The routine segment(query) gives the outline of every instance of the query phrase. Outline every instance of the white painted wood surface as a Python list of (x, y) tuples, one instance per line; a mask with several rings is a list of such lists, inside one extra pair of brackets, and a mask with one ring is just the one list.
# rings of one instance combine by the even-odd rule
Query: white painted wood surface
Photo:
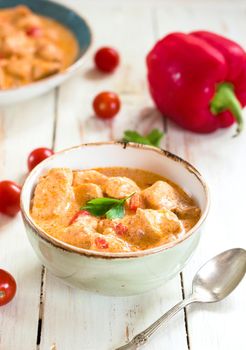
[[(8, 219), (4, 216), (0, 216), (0, 267), (10, 272), (15, 276), (17, 282), (18, 288), (16, 297), (12, 303), (0, 308), (0, 350), (27, 349), (35, 349), (36, 345), (38, 316), (39, 310), (40, 289), (41, 267), (36, 258), (25, 236), (24, 229), (20, 214), (14, 219)], [(52, 146), (54, 99), (54, 92), (24, 104), (6, 109), (1, 109), (0, 116), (0, 179), (11, 179), (18, 182), (22, 182), (27, 171), (27, 166), (26, 159), (29, 152), (34, 148), (44, 144)]]
[[(233, 2), (218, 1), (216, 5), (212, 2), (178, 1), (171, 3), (164, 1), (105, 1), (68, 0), (63, 2), (72, 6), (89, 19), (94, 31), (94, 48), (107, 44), (116, 47), (121, 52), (122, 62), (116, 73), (110, 76), (104, 76), (94, 71), (92, 60), (88, 59), (82, 73), (55, 91), (29, 102), (0, 110), (0, 180), (5, 178), (22, 181), (26, 172), (26, 157), (30, 150), (39, 146), (53, 146), (58, 150), (83, 142), (114, 139), (119, 139), (125, 129), (130, 128), (144, 132), (155, 126), (163, 129), (164, 123), (153, 107), (146, 86), (144, 57), (156, 39), (171, 31), (178, 30), (186, 31), (203, 28), (217, 31), (237, 40), (246, 47), (246, 5), (243, 1)], [(40, 314), (41, 267), (27, 241), (20, 216), (12, 221), (0, 216), (0, 265), (16, 277), (18, 285), (18, 294), (12, 303), (0, 309), (0, 350), (49, 350), (54, 343), (57, 350), (110, 350), (124, 342), (153, 321), (171, 306), (182, 298), (180, 275), (163, 287), (146, 295), (127, 298), (115, 298), (99, 296), (67, 287), (48, 273), (43, 276), (43, 307)], [(192, 278), (198, 267), (211, 256), (227, 248), (246, 245), (244, 226), (246, 189), (245, 185), (246, 171), (245, 157), (246, 149), (246, 132), (236, 139), (231, 139), (232, 129), (205, 136), (188, 133), (167, 122), (167, 135), (162, 145), (198, 166), (209, 182), (212, 194), (212, 207), (203, 235), (202, 241), (194, 257), (183, 273), (185, 295), (189, 292)], [(217, 305), (191, 307), (187, 312), (188, 330), (183, 313), (179, 314), (167, 327), (161, 330), (145, 348), (151, 350), (219, 350), (246, 350), (245, 326), (246, 320), (245, 294), (246, 286), (245, 280), (227, 300)], [(102, 90), (113, 90), (120, 94), (123, 106), (121, 112), (112, 123), (104, 123), (93, 117), (91, 102), (96, 93)], [(37, 346), (38, 321), (42, 316), (41, 340)]]

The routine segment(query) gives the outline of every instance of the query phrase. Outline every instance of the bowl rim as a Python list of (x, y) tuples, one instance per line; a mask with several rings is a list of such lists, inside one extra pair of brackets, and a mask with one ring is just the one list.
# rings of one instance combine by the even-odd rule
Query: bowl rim
[[(21, 192), (20, 205), (23, 221), (31, 227), (33, 233), (39, 236), (43, 240), (55, 247), (67, 252), (74, 253), (84, 256), (98, 258), (111, 259), (113, 258), (118, 259), (137, 258), (147, 256), (165, 251), (174, 247), (175, 247), (193, 235), (201, 226), (207, 217), (210, 205), (210, 194), (208, 186), (204, 178), (196, 168), (187, 161), (172, 153), (166, 150), (152, 146), (129, 142), (113, 141), (107, 142), (99, 142), (85, 143), (62, 150), (57, 152), (37, 165), (29, 174), (25, 180)], [(29, 185), (29, 182), (35, 174), (37, 172), (44, 167), (44, 165), (54, 159), (57, 155), (69, 153), (71, 150), (84, 148), (92, 146), (105, 146), (107, 145), (112, 145), (121, 146), (125, 149), (129, 147), (152, 151), (157, 153), (162, 156), (169, 158), (174, 161), (180, 163), (183, 167), (197, 178), (203, 187), (206, 200), (205, 208), (198, 222), (182, 237), (172, 242), (167, 243), (160, 246), (148, 249), (131, 252), (107, 252), (95, 251), (77, 247), (59, 240), (45, 232), (42, 228), (37, 225), (31, 217), (30, 213), (25, 210), (24, 197), (25, 187)]]
[[(28, 84), (16, 87), (5, 89), (7, 90), (0, 90), (0, 97), (4, 97), (11, 93), (15, 93), (27, 91), (32, 87), (37, 88), (43, 84), (48, 83), (54, 80), (59, 77), (65, 77), (72, 74), (82, 67), (82, 62), (91, 50), (94, 42), (94, 35), (91, 27), (87, 19), (83, 16), (76, 10), (72, 7), (66, 5), (57, 1), (50, 0), (46, 0), (47, 3), (50, 3), (64, 7), (66, 10), (71, 11), (82, 20), (85, 24), (88, 30), (90, 37), (90, 41), (88, 46), (85, 51), (81, 53), (76, 60), (65, 69), (58, 73), (54, 74), (42, 79), (32, 82)], [(59, 24), (63, 24), (61, 22), (57, 21)], [(74, 36), (77, 42), (77, 39), (75, 35)], [(52, 17), (49, 18), (53, 19)]]

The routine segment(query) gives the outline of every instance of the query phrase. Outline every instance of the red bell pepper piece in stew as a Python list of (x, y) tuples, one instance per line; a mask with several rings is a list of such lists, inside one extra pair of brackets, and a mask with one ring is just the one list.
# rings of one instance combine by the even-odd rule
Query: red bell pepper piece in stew
[(194, 132), (205, 133), (212, 132), (220, 128), (227, 128), (237, 121), (237, 134), (243, 129), (242, 109), (246, 104), (246, 52), (235, 42), (216, 34), (204, 31), (197, 31), (189, 34), (177, 33), (170, 34), (157, 42), (147, 57), (148, 76), (150, 92), (157, 107), (163, 115), (171, 119), (184, 128)]

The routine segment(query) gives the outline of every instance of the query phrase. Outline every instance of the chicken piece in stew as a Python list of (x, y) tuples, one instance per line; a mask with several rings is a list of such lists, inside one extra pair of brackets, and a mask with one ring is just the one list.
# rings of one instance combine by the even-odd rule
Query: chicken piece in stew
[[(49, 235), (74, 246), (90, 250), (112, 252), (126, 252), (150, 249), (182, 238), (199, 220), (201, 212), (194, 200), (175, 184), (157, 174), (137, 169), (114, 167), (116, 168), (103, 168), (75, 171), (65, 168), (56, 168), (49, 170), (47, 174), (41, 177), (36, 187), (31, 209), (31, 215), (36, 224)], [(107, 210), (111, 207), (107, 207), (105, 213), (101, 211), (103, 205), (110, 205), (111, 201), (114, 206), (114, 217), (109, 216)], [(114, 205), (121, 205), (122, 210), (118, 210)], [(93, 202), (93, 211), (89, 204)]]

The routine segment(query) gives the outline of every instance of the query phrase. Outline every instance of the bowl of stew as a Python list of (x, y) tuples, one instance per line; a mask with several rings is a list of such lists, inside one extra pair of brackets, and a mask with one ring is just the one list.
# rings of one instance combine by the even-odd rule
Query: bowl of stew
[(41, 262), (56, 276), (69, 285), (106, 295), (131, 295), (146, 292), (165, 283), (181, 271), (196, 249), (200, 238), (200, 229), (207, 215), (209, 207), (209, 195), (207, 185), (200, 173), (189, 163), (168, 152), (154, 147), (130, 143), (109, 142), (80, 145), (57, 153), (39, 164), (28, 176), (23, 187), (21, 197), (21, 210), (29, 241)]
[(84, 58), (91, 45), (92, 37), (90, 28), (86, 21), (77, 13), (73, 10), (60, 4), (47, 0), (0, 0), (0, 104), (2, 105), (14, 103), (28, 99), (44, 93), (59, 85), (70, 77), (78, 72), (84, 62)]

